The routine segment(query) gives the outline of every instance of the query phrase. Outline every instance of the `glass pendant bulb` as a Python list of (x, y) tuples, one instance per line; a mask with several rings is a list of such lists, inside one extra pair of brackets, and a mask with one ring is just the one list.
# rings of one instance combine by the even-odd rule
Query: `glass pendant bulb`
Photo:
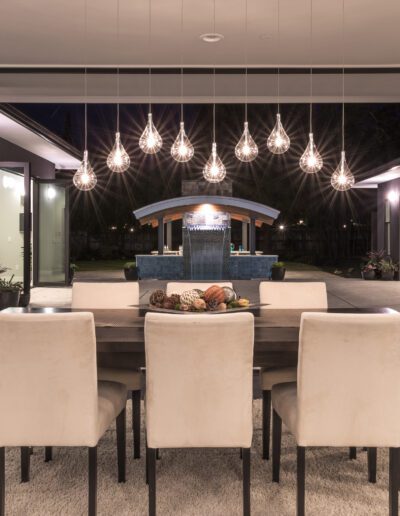
[(113, 147), (110, 153), (107, 158), (107, 166), (112, 172), (121, 173), (125, 172), (129, 168), (130, 164), (130, 158), (122, 144), (120, 138), (120, 134), (121, 133), (117, 132), (115, 138), (115, 142)]
[(268, 138), (267, 143), (268, 148), (272, 154), (283, 154), (289, 149), (290, 145), (290, 139), (283, 127), (281, 122), (281, 118), (279, 113), (277, 113), (276, 118), (276, 123), (271, 133)]
[(171, 156), (178, 162), (187, 162), (193, 157), (194, 153), (194, 148), (185, 132), (184, 126), (184, 122), (182, 120), (180, 123), (180, 130), (171, 148)]
[(148, 113), (148, 122), (145, 129), (142, 134), (139, 140), (139, 145), (142, 151), (147, 154), (155, 154), (161, 149), (163, 141), (153, 122), (152, 117), (152, 113)]
[(88, 152), (86, 149), (84, 152), (83, 160), (75, 173), (73, 177), (73, 183), (77, 189), (83, 191), (87, 191), (92, 190), (95, 186), (97, 182), (97, 178), (91, 165), (88, 158)]
[(238, 143), (235, 148), (235, 154), (238, 159), (243, 162), (251, 162), (257, 157), (258, 153), (258, 147), (251, 135), (248, 128), (248, 124), (247, 120), (244, 124), (244, 130), (242, 135)]
[(204, 167), (203, 171), (203, 175), (206, 180), (211, 183), (219, 183), (225, 178), (226, 174), (226, 169), (222, 162), (217, 153), (217, 147), (215, 142), (213, 142), (212, 147), (212, 152), (209, 158)]
[(345, 151), (341, 151), (341, 157), (340, 162), (338, 166), (334, 172), (331, 177), (331, 184), (333, 188), (339, 191), (346, 191), (352, 188), (355, 182), (355, 179), (346, 161), (345, 155)]
[(321, 156), (318, 151), (313, 138), (313, 133), (309, 133), (309, 141), (307, 146), (303, 154), (300, 159), (300, 168), (306, 173), (310, 174), (314, 174), (318, 172), (322, 169), (323, 164), (323, 160)]

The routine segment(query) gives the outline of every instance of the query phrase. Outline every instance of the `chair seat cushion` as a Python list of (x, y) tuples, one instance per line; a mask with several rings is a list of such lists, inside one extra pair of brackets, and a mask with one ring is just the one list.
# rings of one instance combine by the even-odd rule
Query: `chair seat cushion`
[(98, 422), (97, 426), (98, 440), (102, 436), (116, 418), (126, 406), (127, 396), (127, 390), (125, 385), (120, 383), (108, 381), (98, 381)]
[(131, 369), (118, 368), (104, 367), (98, 367), (98, 380), (105, 381), (116, 382), (124, 384), (128, 390), (141, 390), (141, 374), (139, 371), (135, 371)]
[(262, 390), (272, 390), (273, 385), (282, 383), (293, 382), (297, 382), (297, 367), (274, 367), (272, 368), (267, 368), (262, 370), (261, 375)]
[(277, 384), (272, 387), (272, 406), (281, 418), (285, 425), (294, 436), (296, 436), (297, 422), (297, 382), (287, 383)]

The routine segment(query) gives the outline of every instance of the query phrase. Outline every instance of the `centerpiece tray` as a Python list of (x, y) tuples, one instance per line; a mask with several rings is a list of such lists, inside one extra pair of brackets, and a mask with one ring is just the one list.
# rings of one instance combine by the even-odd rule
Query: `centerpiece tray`
[(237, 312), (242, 312), (254, 310), (268, 305), (264, 304), (258, 303), (250, 303), (246, 307), (242, 307), (228, 308), (224, 310), (204, 310), (200, 311), (196, 310), (190, 311), (184, 311), (173, 309), (168, 309), (154, 306), (150, 305), (141, 305), (140, 308), (147, 310), (145, 311), (156, 312), (174, 314), (181, 314), (185, 315), (198, 314), (227, 314)]

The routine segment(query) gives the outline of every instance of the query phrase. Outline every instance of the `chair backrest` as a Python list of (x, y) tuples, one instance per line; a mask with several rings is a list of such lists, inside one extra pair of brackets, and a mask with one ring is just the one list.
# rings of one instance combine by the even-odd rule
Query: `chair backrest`
[(326, 309), (328, 306), (326, 284), (322, 282), (279, 282), (269, 281), (267, 282), (261, 282), (259, 287), (260, 303), (266, 303), (269, 305), (263, 308), (276, 309)]
[(146, 372), (146, 425), (148, 446), (152, 448), (215, 447), (250, 447), (252, 436), (252, 385), (254, 318), (251, 313), (179, 315), (147, 313), (145, 323)]
[(232, 282), (209, 282), (205, 283), (197, 282), (167, 282), (166, 292), (168, 296), (172, 294), (181, 294), (185, 291), (193, 289), (199, 289), (204, 291), (208, 288), (213, 285), (218, 285), (222, 287), (228, 287), (233, 288)]
[(400, 447), (400, 314), (345, 314), (303, 313), (301, 322), (298, 370), (297, 415), (297, 443), (302, 446), (365, 446)]
[(134, 305), (139, 305), (139, 286), (138, 282), (105, 282), (101, 283), (87, 282), (74, 282), (72, 289), (72, 308), (82, 309), (119, 309), (130, 308)]
[(83, 313), (45, 314), (0, 314), (0, 446), (92, 446), (96, 445), (98, 404), (96, 358), (96, 344), (93, 314)]

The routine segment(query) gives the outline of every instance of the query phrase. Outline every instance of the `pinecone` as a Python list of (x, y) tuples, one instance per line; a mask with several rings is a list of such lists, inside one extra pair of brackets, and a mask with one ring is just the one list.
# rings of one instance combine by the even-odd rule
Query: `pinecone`
[(169, 298), (174, 305), (180, 304), (180, 295), (178, 294), (171, 294), (171, 296)]
[(208, 310), (213, 311), (217, 310), (219, 303), (219, 301), (215, 299), (211, 299), (207, 304), (207, 306)]
[(163, 305), (166, 295), (165, 291), (161, 290), (157, 290), (153, 292), (150, 297), (150, 304), (153, 305), (157, 306), (159, 305)]

